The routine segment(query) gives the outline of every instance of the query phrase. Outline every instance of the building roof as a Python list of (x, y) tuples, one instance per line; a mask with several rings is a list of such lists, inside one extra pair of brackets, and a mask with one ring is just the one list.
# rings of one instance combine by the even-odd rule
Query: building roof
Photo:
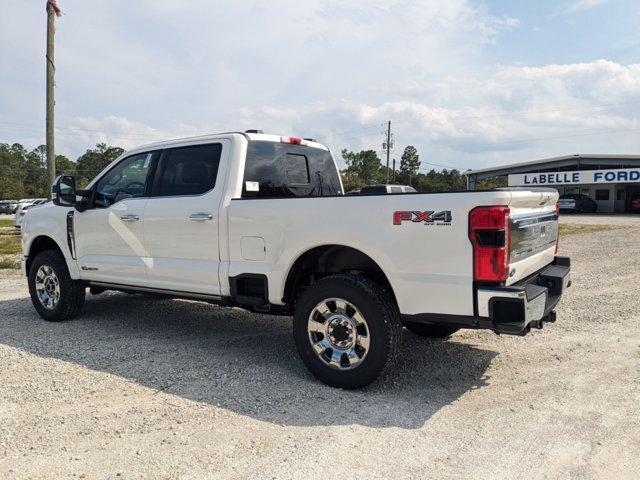
[(543, 159), (498, 166), (484, 168), (464, 171), (463, 174), (469, 176), (469, 175), (484, 174), (483, 177), (491, 176), (486, 174), (489, 174), (497, 176), (506, 174), (515, 170), (519, 170), (526, 169), (530, 167), (545, 168), (550, 168), (557, 164), (565, 164), (574, 162), (582, 164), (581, 160), (606, 160), (608, 164), (613, 161), (621, 161), (621, 163), (628, 161), (635, 163), (640, 160), (640, 155), (636, 154), (573, 154)]

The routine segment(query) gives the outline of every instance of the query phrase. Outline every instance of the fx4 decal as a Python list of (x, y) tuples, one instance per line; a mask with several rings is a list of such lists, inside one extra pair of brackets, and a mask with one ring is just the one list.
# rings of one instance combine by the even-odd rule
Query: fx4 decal
[(437, 225), (450, 225), (452, 218), (451, 211), (441, 211), (437, 212), (433, 211), (395, 211), (393, 215), (393, 225), (401, 225), (403, 222), (410, 221), (414, 223), (422, 223), (430, 225), (436, 224)]

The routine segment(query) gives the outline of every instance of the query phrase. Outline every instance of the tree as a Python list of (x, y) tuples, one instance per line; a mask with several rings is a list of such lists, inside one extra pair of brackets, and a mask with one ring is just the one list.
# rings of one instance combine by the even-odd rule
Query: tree
[(50, 187), (47, 173), (46, 162), (46, 145), (40, 145), (26, 155), (24, 169), (25, 173), (24, 182), (25, 193), (27, 197), (43, 198), (48, 196), (48, 191)]
[(78, 186), (84, 186), (88, 183), (109, 164), (124, 152), (123, 148), (108, 146), (104, 143), (98, 143), (95, 149), (89, 149), (82, 155), (78, 158), (76, 168), (76, 178)]
[(343, 173), (345, 178), (354, 180), (352, 188), (359, 188), (365, 185), (380, 183), (382, 180), (381, 167), (382, 169), (381, 161), (374, 150), (369, 150), (357, 152), (353, 152), (343, 149), (341, 154), (348, 167)]
[(476, 183), (476, 190), (480, 190), (508, 187), (508, 180), (507, 176), (501, 176), (499, 177), (494, 177), (481, 180)]
[(56, 175), (75, 175), (76, 171), (76, 163), (63, 155), (56, 155)]
[(21, 145), (16, 143), (12, 145), (4, 144), (0, 144), (0, 199), (20, 199), (25, 197), (26, 193), (24, 185), (25, 173), (25, 168), (27, 152), (25, 148)]
[(399, 168), (402, 179), (410, 185), (417, 174), (421, 164), (417, 150), (414, 146), (407, 146), (402, 154)]
[[(39, 197), (46, 197), (50, 188), (46, 165), (46, 147), (41, 145), (28, 152), (21, 144), (16, 143), (12, 145), (0, 143), (0, 199), (17, 199)], [(56, 155), (56, 175), (75, 175), (81, 188), (92, 179), (107, 165), (124, 152), (123, 148), (108, 146), (103, 143), (96, 145), (96, 149), (90, 149), (78, 159), (78, 163), (63, 155)]]

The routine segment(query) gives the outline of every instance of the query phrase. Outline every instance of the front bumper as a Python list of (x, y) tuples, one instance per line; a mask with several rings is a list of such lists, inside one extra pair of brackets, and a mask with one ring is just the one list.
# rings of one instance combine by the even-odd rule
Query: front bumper
[(477, 309), (479, 328), (490, 328), (497, 333), (524, 335), (532, 328), (541, 328), (545, 321), (555, 322), (555, 314), (553, 310), (560, 300), (563, 293), (571, 284), (570, 267), (570, 257), (556, 257), (554, 262), (533, 275), (513, 285), (493, 287), (478, 287), (477, 292)]

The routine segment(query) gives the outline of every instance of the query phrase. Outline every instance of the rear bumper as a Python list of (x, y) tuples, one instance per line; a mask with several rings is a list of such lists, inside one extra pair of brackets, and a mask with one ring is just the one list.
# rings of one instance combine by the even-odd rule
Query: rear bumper
[(477, 311), (480, 324), (499, 333), (522, 335), (527, 333), (532, 328), (542, 328), (543, 323), (547, 321), (555, 321), (553, 310), (561, 299), (563, 292), (571, 285), (570, 262), (569, 257), (556, 257), (553, 263), (518, 283), (507, 287), (477, 288)]
[(525, 335), (533, 328), (541, 328), (545, 322), (555, 322), (555, 308), (567, 288), (571, 286), (570, 263), (569, 257), (555, 257), (554, 261), (539, 271), (515, 284), (508, 286), (480, 286), (475, 290), (476, 302), (476, 316), (466, 316), (434, 314), (402, 315), (403, 321), (418, 323), (452, 326), (462, 328), (489, 329), (500, 334)]

